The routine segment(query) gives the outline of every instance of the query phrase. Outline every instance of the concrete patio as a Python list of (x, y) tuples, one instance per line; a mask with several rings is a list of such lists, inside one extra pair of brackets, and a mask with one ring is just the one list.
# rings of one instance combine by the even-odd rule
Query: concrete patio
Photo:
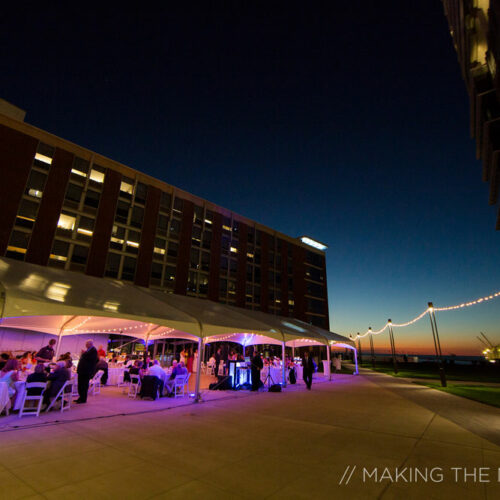
[[(440, 414), (439, 408), (430, 409), (413, 399), (411, 385), (400, 381), (395, 388), (388, 377), (336, 375), (331, 383), (315, 383), (311, 392), (297, 386), (278, 393), (220, 393), (218, 398), (202, 403), (144, 413), (67, 421), (17, 429), (3, 429), (0, 433), (0, 481), (3, 498), (136, 498), (298, 498), (499, 498), (500, 484), (496, 474), (486, 483), (454, 479), (449, 467), (485, 467), (500, 468), (500, 447)], [(403, 467), (424, 469), (441, 468), (443, 481), (392, 482), (380, 477), (384, 468), (392, 472)], [(363, 480), (363, 467), (371, 472), (377, 467), (379, 471), (378, 482), (373, 477)], [(426, 388), (419, 391), (432, 391), (433, 404), (438, 405), (440, 396), (454, 397)], [(466, 401), (477, 405), (476, 413), (480, 415), (483, 404)], [(454, 408), (460, 412), (460, 397)], [(495, 428), (490, 436), (495, 439)]]

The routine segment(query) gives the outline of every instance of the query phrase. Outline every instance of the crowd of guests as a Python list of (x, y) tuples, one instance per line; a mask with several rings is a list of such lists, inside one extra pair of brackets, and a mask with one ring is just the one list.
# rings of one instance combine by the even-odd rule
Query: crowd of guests
[(158, 389), (160, 397), (166, 396), (170, 397), (174, 397), (174, 390), (175, 378), (181, 375), (186, 376), (190, 373), (183, 360), (182, 355), (180, 362), (175, 359), (172, 362), (172, 369), (169, 375), (160, 365), (158, 360), (152, 361), (148, 355), (145, 360), (137, 359), (127, 356), (124, 363), (125, 368), (124, 377), (124, 382), (131, 382), (131, 375), (138, 375), (142, 383), (146, 377), (154, 377), (158, 379)]
[[(0, 381), (7, 384), (8, 392), (12, 408), (17, 397), (16, 383), (20, 380), (21, 373), (27, 372), (26, 383), (38, 382), (48, 384), (43, 392), (43, 404), (42, 411), (48, 409), (52, 400), (56, 397), (66, 382), (72, 378), (72, 372), (75, 370), (71, 353), (67, 352), (62, 354), (54, 362), (56, 339), (51, 339), (48, 344), (38, 351), (28, 351), (15, 357), (11, 352), (0, 352)], [(106, 353), (101, 345), (98, 352), (93, 345), (93, 341), (89, 340), (82, 351), (76, 367), (76, 372), (78, 376), (78, 389), (79, 397), (75, 402), (81, 404), (87, 401), (90, 379), (101, 369), (104, 373), (101, 381), (105, 384), (108, 370), (108, 365), (106, 361)], [(41, 394), (42, 389), (36, 388), (30, 388), (26, 391), (29, 396)]]

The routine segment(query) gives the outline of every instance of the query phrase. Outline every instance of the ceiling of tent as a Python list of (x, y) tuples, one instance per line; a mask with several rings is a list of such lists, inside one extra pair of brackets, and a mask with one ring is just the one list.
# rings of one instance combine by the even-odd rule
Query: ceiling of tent
[(351, 342), (346, 338), (292, 318), (287, 318), (213, 302), (208, 300), (172, 294), (124, 283), (120, 281), (93, 277), (80, 273), (26, 263), (0, 257), (0, 288), (5, 291), (4, 301), (0, 306), (2, 327), (25, 329), (55, 334), (112, 333), (129, 335), (139, 338), (183, 338), (195, 340), (202, 336), (211, 342), (233, 335), (236, 342), (248, 345), (255, 343), (280, 344), (284, 339), (288, 346), (303, 340), (305, 345), (323, 344), (337, 342)]

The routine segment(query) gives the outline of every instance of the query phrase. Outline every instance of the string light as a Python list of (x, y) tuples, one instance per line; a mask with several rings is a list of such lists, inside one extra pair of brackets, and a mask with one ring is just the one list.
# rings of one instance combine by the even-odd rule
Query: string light
[[(392, 323), (392, 327), (405, 327), (413, 324), (422, 319), (425, 315), (431, 311), (447, 311), (460, 309), (468, 307), (482, 303), (496, 298), (500, 296), (500, 291), (493, 294), (476, 299), (472, 301), (452, 306), (442, 307), (429, 307), (420, 314), (411, 320), (404, 323)], [(384, 327), (376, 331), (372, 331), (371, 327), (363, 334), (357, 334), (354, 338), (351, 336), (352, 340), (360, 339), (365, 337), (370, 334), (377, 335), (385, 331), (391, 323), (387, 322)]]

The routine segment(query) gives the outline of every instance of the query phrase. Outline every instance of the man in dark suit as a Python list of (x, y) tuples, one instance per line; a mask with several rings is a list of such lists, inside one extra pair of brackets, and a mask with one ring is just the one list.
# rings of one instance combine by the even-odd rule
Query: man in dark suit
[(303, 378), (308, 390), (312, 389), (311, 388), (314, 369), (314, 363), (311, 355), (309, 351), (305, 351), (304, 355), (302, 358), (303, 374)]
[(88, 392), (90, 379), (95, 375), (97, 362), (98, 362), (98, 354), (96, 349), (93, 345), (93, 341), (89, 339), (86, 343), (86, 350), (82, 350), (79, 362), (77, 367), (78, 381), (78, 389), (79, 397), (76, 401), (77, 404), (86, 403)]
[(251, 364), (252, 389), (252, 391), (256, 391), (259, 389), (261, 382), (260, 377), (260, 373), (263, 368), (263, 362), (259, 352), (255, 349)]

